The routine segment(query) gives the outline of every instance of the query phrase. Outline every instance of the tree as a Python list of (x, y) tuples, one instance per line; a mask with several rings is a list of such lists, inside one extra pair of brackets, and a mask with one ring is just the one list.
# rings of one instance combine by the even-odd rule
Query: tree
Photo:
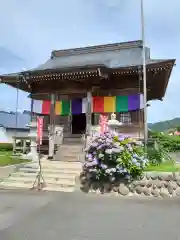
[(180, 131), (180, 126), (179, 124), (176, 128), (179, 133)]

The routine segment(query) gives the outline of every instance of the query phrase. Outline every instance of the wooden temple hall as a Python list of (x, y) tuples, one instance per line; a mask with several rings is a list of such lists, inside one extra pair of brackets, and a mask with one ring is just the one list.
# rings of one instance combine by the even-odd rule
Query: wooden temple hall
[[(131, 135), (138, 138), (143, 138), (143, 131), (144, 127), (143, 114), (144, 103), (142, 102), (143, 96), (142, 48), (142, 41), (134, 41), (130, 42), (126, 42), (88, 47), (63, 50), (52, 51), (50, 58), (45, 63), (34, 69), (18, 73), (0, 76), (2, 82), (27, 92), (32, 100), (31, 109), (33, 115), (44, 115), (44, 131), (51, 137), (56, 135), (56, 130), (59, 126), (63, 127), (63, 134), (64, 138), (74, 136), (79, 137), (83, 134), (91, 135), (91, 131), (99, 124), (99, 114), (106, 114), (110, 116), (112, 112), (116, 112), (116, 118), (122, 123), (120, 131), (125, 134)], [(147, 80), (147, 101), (156, 100), (162, 100), (165, 94), (172, 69), (175, 63), (175, 59), (152, 59), (150, 56), (150, 49), (146, 46)]]

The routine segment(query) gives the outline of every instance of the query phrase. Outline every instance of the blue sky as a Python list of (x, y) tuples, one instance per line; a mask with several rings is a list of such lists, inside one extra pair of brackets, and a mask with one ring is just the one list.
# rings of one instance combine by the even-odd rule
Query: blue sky
[[(136, 40), (141, 39), (140, 24), (140, 0), (40, 0), (33, 0), (29, 1), (15, 0), (8, 0), (1, 2), (0, 27), (1, 31), (0, 44), (0, 72), (5, 73), (17, 71), (34, 67), (46, 61), (49, 57), (52, 50), (90, 45)], [(146, 43), (151, 49), (151, 57), (156, 58), (177, 58), (177, 65), (173, 71), (167, 91), (166, 95), (163, 102), (155, 101), (148, 111), (148, 121), (151, 122), (180, 117), (180, 110), (176, 107), (180, 99), (180, 69), (179, 65), (180, 51), (180, 20), (179, 16), (180, 10), (180, 1), (176, 0), (167, 1), (161, 0), (144, 0), (145, 19), (146, 29)], [(15, 110), (16, 91), (12, 88), (0, 84), (0, 109)], [(22, 92), (19, 95), (19, 109), (29, 109), (30, 105), (30, 101), (26, 98), (26, 94)]]

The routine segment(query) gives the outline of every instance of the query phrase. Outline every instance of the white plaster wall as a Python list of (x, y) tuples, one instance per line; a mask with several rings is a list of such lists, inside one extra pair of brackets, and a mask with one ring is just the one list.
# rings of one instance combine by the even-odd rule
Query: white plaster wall
[[(0, 127), (0, 143), (9, 143), (9, 140), (6, 134), (6, 129), (5, 129), (2, 127)], [(11, 141), (10, 142), (11, 144)]]

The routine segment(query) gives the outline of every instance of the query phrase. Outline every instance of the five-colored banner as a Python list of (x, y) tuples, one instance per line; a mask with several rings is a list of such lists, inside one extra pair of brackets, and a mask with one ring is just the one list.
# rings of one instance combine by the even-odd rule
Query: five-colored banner
[[(92, 98), (92, 112), (95, 113), (102, 113), (121, 112), (125, 112), (137, 110), (143, 108), (143, 95), (139, 94), (135, 95), (125, 96), (104, 96), (106, 97), (97, 96)], [(64, 115), (77, 114), (86, 113), (86, 98), (82, 99), (78, 99), (68, 100), (56, 101), (55, 106), (55, 114), (58, 115)], [(33, 108), (33, 112), (38, 113), (45, 114), (43, 115), (50, 114), (50, 112), (51, 105), (50, 101), (42, 101), (34, 100)]]

